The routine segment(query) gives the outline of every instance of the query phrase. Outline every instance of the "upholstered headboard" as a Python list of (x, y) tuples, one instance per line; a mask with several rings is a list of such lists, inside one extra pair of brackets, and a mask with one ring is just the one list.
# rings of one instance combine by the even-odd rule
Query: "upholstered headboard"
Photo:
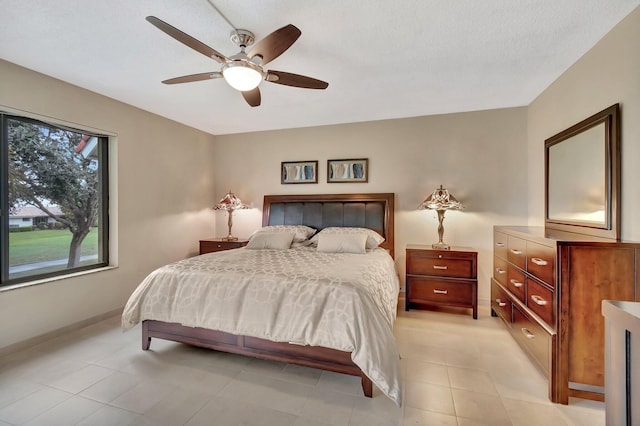
[(264, 195), (262, 226), (273, 225), (305, 225), (320, 230), (326, 227), (363, 227), (373, 229), (386, 239), (380, 246), (387, 249), (393, 258), (394, 254), (394, 193), (369, 193), (365, 194), (277, 195)]

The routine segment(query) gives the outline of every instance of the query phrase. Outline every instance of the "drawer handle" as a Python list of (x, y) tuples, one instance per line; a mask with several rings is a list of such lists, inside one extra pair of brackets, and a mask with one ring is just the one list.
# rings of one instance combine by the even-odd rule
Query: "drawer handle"
[(218, 243), (217, 248), (221, 248), (222, 246), (223, 245), (219, 244)]
[(449, 268), (446, 266), (433, 265), (433, 269), (442, 270), (446, 270)]
[(535, 264), (539, 266), (544, 266), (548, 265), (548, 262), (542, 259), (533, 257), (532, 259), (531, 257), (531, 261)]
[(547, 304), (547, 301), (545, 300), (541, 297), (537, 295), (531, 295), (531, 299), (538, 305), (543, 306)]
[(436, 294), (446, 294), (444, 295), (448, 294), (448, 291), (447, 290), (443, 290), (435, 289), (432, 291)]
[(522, 287), (523, 285), (523, 283), (518, 281), (515, 279), (511, 279), (510, 281), (513, 286), (517, 288)]
[(533, 339), (536, 337), (535, 334), (531, 333), (528, 329), (523, 327), (524, 328), (521, 328), (522, 333), (524, 334), (527, 339)]
[(522, 253), (522, 251), (515, 249), (511, 249), (511, 252), (516, 255), (521, 255)]
[(507, 271), (500, 268), (496, 268), (496, 272), (499, 274), (505, 274), (506, 272)]
[(502, 300), (498, 298), (496, 299), (495, 300), (498, 305), (498, 306), (503, 307), (507, 305), (507, 303), (502, 301)]
[(501, 242), (497, 242), (495, 245), (498, 247), (504, 247), (505, 245), (505, 244)]

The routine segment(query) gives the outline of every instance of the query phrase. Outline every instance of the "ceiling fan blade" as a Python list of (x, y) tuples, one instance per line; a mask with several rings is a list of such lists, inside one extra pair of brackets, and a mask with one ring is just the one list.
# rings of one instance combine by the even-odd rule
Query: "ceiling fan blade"
[(162, 83), (167, 84), (175, 84), (193, 82), (197, 81), (201, 81), (211, 79), (221, 78), (222, 74), (219, 72), (208, 72), (206, 73), (202, 73), (183, 76), (170, 79), (162, 81)]
[(301, 31), (293, 25), (289, 24), (273, 32), (255, 44), (248, 54), (249, 57), (259, 56), (262, 58), (261, 65), (265, 65), (279, 56), (284, 52), (298, 39), (301, 34)]
[(260, 91), (258, 87), (254, 89), (249, 91), (245, 91), (241, 92), (245, 100), (250, 106), (255, 107), (259, 106), (261, 102), (261, 95)]
[(325, 89), (328, 87), (329, 83), (313, 78), (297, 74), (279, 71), (269, 70), (265, 79), (265, 80), (274, 83), (301, 88), (316, 89)]
[(165, 22), (154, 16), (147, 16), (146, 20), (168, 35), (187, 46), (220, 63), (225, 63), (228, 59), (223, 55), (212, 48)]

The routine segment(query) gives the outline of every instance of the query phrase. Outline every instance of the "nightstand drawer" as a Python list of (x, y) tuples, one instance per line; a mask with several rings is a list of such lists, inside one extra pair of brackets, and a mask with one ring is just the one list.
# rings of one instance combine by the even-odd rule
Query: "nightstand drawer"
[(410, 294), (408, 295), (410, 302), (418, 303), (422, 302), (434, 302), (452, 305), (456, 304), (466, 306), (470, 305), (474, 295), (473, 294), (475, 282), (470, 282), (462, 280), (454, 280), (418, 277), (408, 277), (409, 282)]
[(439, 256), (425, 256), (420, 254), (408, 255), (407, 262), (407, 274), (431, 275), (436, 276), (464, 278), (475, 278), (474, 273), (474, 264), (473, 259), (455, 258), (448, 257), (446, 254)]
[(229, 241), (222, 240), (216, 239), (212, 239), (208, 240), (200, 240), (200, 254), (202, 254), (221, 251), (239, 248), (244, 246), (247, 244), (247, 240)]

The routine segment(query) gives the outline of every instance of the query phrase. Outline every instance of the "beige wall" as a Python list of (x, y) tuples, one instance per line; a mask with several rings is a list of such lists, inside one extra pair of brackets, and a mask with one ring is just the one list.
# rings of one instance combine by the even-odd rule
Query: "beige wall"
[(621, 136), (622, 166), (622, 239), (640, 241), (640, 193), (637, 186), (640, 181), (640, 169), (637, 164), (640, 157), (640, 9), (638, 7), (537, 98), (528, 108), (528, 131), (529, 181), (528, 186), (529, 224), (540, 225), (544, 223), (544, 140), (615, 103), (620, 103), (622, 127)]
[[(465, 210), (448, 212), (445, 217), (445, 242), (455, 245), (471, 246), (479, 250), (479, 298), (488, 303), (492, 258), (492, 228), (494, 224), (521, 224), (526, 222), (526, 162), (526, 108), (495, 110), (309, 128), (230, 135), (216, 137), (216, 196), (220, 197), (231, 188), (242, 200), (251, 204), (254, 209), (235, 211), (233, 234), (247, 236), (261, 225), (262, 196), (266, 194), (376, 192), (396, 192), (396, 261), (399, 271), (404, 274), (404, 248), (407, 243), (430, 244), (437, 241), (437, 220), (434, 212), (417, 210), (417, 205), (442, 183), (465, 205)], [(344, 184), (326, 184), (326, 160), (341, 158), (369, 158), (369, 183)], [(280, 161), (319, 160), (319, 184), (280, 185)], [(220, 211), (216, 219), (218, 231), (225, 231), (226, 215)]]
[(118, 265), (116, 269), (69, 278), (50, 283), (0, 292), (0, 348), (121, 308), (133, 290), (146, 274), (158, 266), (197, 253), (199, 238), (213, 234), (214, 216), (210, 208), (214, 198), (213, 185), (213, 136), (110, 99), (0, 60), (0, 110), (22, 111), (28, 115), (95, 129), (112, 134), (112, 178), (114, 182), (111, 201), (112, 221), (111, 237)]

